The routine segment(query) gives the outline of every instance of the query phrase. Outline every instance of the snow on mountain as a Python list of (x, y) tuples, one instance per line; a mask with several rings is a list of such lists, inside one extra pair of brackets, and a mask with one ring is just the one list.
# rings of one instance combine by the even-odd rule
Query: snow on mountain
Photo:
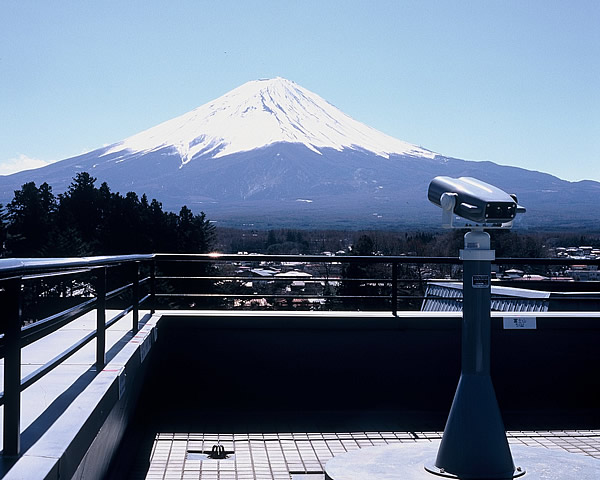
[(112, 146), (104, 155), (125, 151), (129, 153), (150, 152), (171, 146), (175, 148), (181, 157), (183, 165), (197, 156), (216, 158), (236, 153), (249, 151), (279, 142), (300, 143), (319, 154), (321, 148), (364, 150), (386, 158), (391, 154), (407, 155), (416, 157), (435, 158), (435, 153), (389, 136), (353, 119), (317, 95), (289, 80), (278, 77), (273, 79), (250, 81), (218, 98), (183, 115), (130, 137)]

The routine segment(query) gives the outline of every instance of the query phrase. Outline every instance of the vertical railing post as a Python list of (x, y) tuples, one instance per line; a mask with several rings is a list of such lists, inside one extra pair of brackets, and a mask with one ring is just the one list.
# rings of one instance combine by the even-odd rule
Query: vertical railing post
[(135, 261), (132, 268), (133, 274), (132, 303), (132, 310), (133, 324), (132, 329), (134, 334), (138, 332), (139, 328), (139, 270), (139, 262)]
[(151, 261), (150, 284), (150, 294), (151, 314), (155, 313), (156, 309), (156, 262), (154, 259)]
[(394, 316), (397, 316), (398, 294), (398, 283), (397, 279), (398, 275), (398, 266), (397, 262), (393, 262), (392, 265), (392, 312)]
[(106, 267), (104, 266), (97, 269), (98, 275), (96, 284), (97, 304), (96, 353), (96, 369), (99, 373), (104, 367), (106, 358)]
[(22, 279), (20, 277), (5, 281), (2, 293), (4, 297), (3, 306), (4, 326), (5, 355), (4, 362), (4, 387), (3, 452), (4, 456), (18, 456), (21, 450), (20, 439), (21, 397), (21, 324)]

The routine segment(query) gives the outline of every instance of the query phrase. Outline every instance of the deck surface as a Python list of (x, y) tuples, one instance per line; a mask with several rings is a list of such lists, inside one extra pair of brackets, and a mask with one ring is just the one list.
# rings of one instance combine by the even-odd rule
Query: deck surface
[[(361, 448), (400, 443), (432, 442), (441, 438), (441, 432), (380, 432), (244, 434), (176, 433), (163, 432), (157, 434), (146, 450), (146, 454), (139, 457), (133, 470), (127, 473), (125, 478), (155, 480), (171, 479), (192, 480), (323, 480), (325, 464), (333, 456)], [(508, 431), (509, 443), (571, 452), (575, 455), (587, 455), (600, 460), (600, 430), (575, 430), (571, 431)], [(196, 452), (209, 451), (216, 444), (222, 445), (226, 451), (236, 452), (224, 461), (204, 458)]]

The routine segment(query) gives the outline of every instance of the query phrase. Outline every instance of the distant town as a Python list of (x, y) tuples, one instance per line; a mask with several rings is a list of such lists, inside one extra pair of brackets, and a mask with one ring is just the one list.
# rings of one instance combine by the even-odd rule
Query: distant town
[[(390, 277), (389, 265), (373, 263), (348, 264), (343, 261), (301, 261), (298, 255), (293, 261), (265, 260), (259, 254), (284, 254), (283, 243), (295, 254), (304, 248), (304, 254), (321, 255), (325, 257), (368, 256), (390, 255), (390, 246), (403, 244), (404, 251), (395, 255), (406, 258), (406, 262), (401, 264), (398, 283), (398, 301), (401, 308), (408, 310), (460, 310), (462, 306), (462, 265), (411, 264), (408, 257), (431, 253), (425, 245), (445, 243), (449, 236), (460, 238), (462, 234), (402, 234), (387, 232), (348, 232), (249, 231), (240, 233), (248, 244), (254, 244), (257, 249), (232, 252), (244, 256), (237, 262), (214, 264), (223, 279), (217, 285), (220, 292), (228, 292), (233, 296), (227, 299), (230, 308), (253, 309), (284, 309), (315, 310), (341, 308), (342, 297), (345, 307), (367, 308), (378, 309), (384, 307), (392, 289)], [(510, 265), (506, 263), (492, 266), (492, 310), (510, 311), (546, 311), (574, 309), (576, 305), (596, 300), (586, 294), (600, 278), (599, 265), (590, 265), (588, 261), (600, 259), (600, 248), (588, 245), (547, 247), (541, 243), (538, 258), (569, 260), (573, 262), (545, 265)], [(511, 244), (532, 245), (533, 239), (515, 240), (519, 235), (511, 234)], [(319, 238), (322, 245), (339, 245), (340, 249), (318, 250)], [(379, 296), (379, 304), (372, 299)], [(512, 257), (525, 258), (525, 254)]]

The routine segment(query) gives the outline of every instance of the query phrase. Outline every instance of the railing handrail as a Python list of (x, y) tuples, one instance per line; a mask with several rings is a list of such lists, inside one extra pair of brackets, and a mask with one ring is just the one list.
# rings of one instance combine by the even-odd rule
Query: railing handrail
[(343, 255), (336, 256), (332, 255), (308, 255), (298, 254), (282, 255), (260, 254), (223, 254), (219, 253), (199, 254), (155, 253), (154, 260), (179, 261), (200, 261), (204, 262), (219, 261), (240, 261), (259, 262), (263, 261), (304, 263), (308, 262), (325, 263), (391, 263), (396, 262), (422, 264), (430, 263), (435, 264), (458, 264), (463, 262), (457, 257), (438, 257), (416, 256), (406, 256), (402, 255), (396, 256), (375, 255), (367, 256)]
[(50, 258), (8, 258), (0, 259), (0, 277), (18, 274), (19, 275), (28, 275), (40, 273), (57, 272), (74, 269), (110, 266), (138, 261), (146, 261), (154, 259), (154, 254), (137, 254), (133, 255), (102, 256), (86, 257)]

